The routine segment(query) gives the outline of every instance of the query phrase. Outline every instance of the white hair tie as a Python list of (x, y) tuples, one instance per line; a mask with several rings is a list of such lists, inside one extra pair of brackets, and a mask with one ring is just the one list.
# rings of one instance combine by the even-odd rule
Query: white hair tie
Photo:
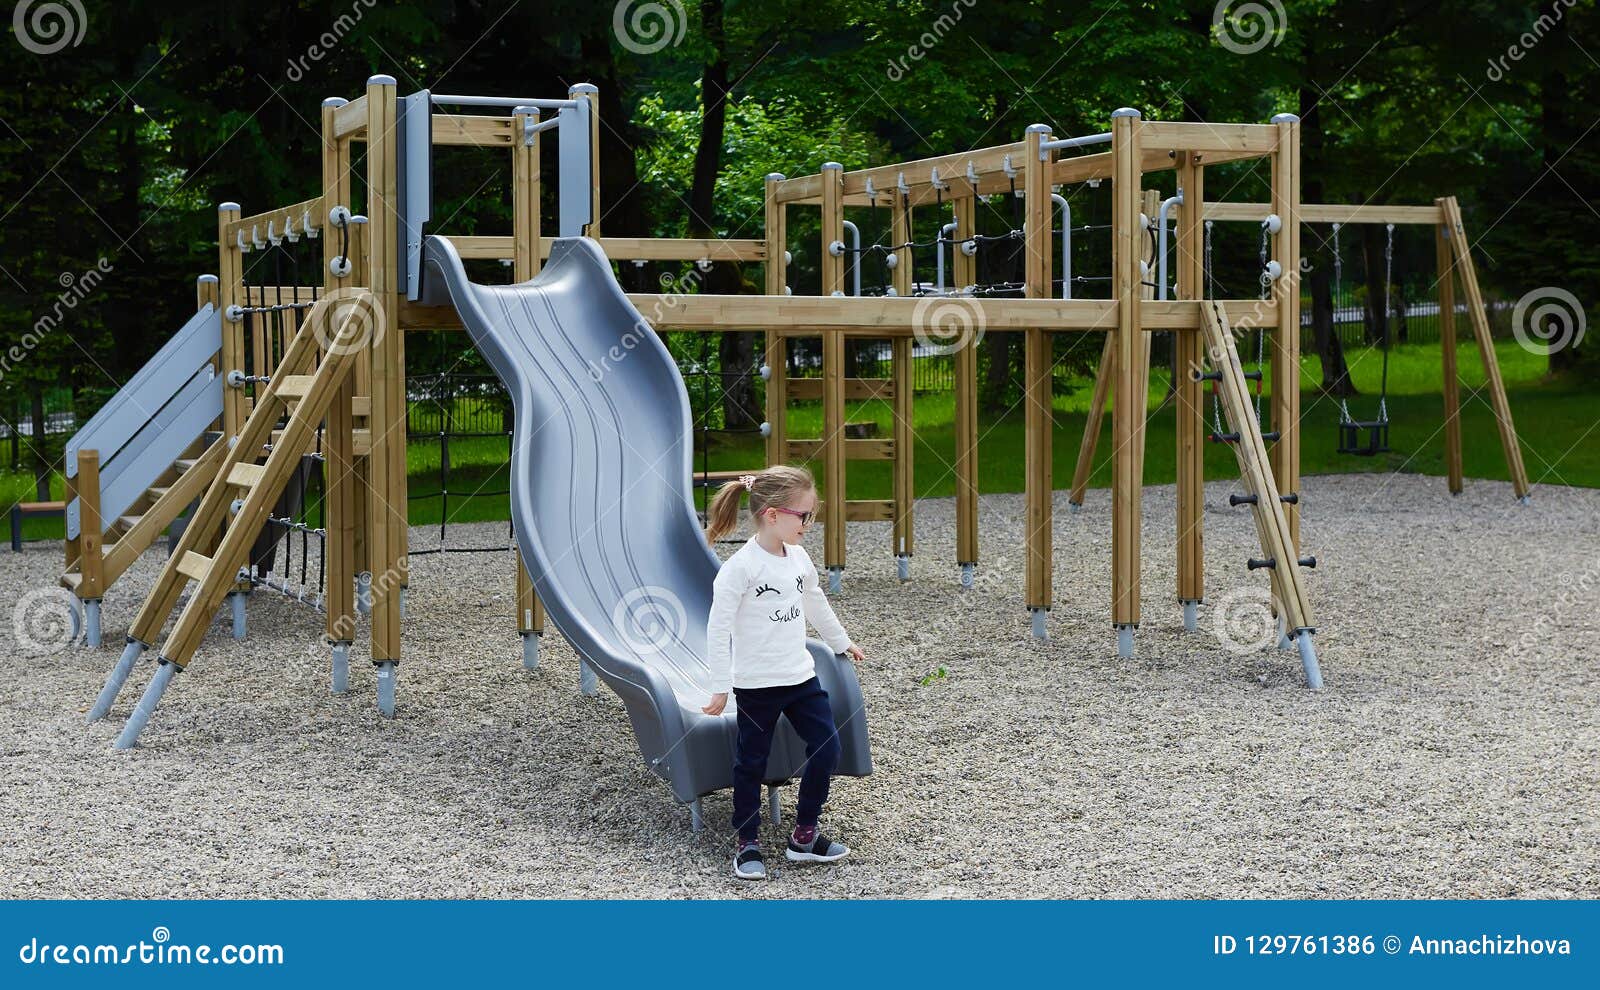
[(741, 476), (740, 481), (741, 483), (747, 491), (752, 491), (757, 476), (748, 474)]

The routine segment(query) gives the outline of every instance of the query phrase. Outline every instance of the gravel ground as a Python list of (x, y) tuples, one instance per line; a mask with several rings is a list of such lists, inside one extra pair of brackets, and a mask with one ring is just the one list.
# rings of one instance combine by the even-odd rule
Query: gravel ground
[[(1309, 577), (1327, 689), (1306, 692), (1295, 655), (1261, 647), (1264, 577), (1245, 573), (1252, 529), (1246, 510), (1226, 508), (1227, 482), (1207, 487), (1208, 600), (1199, 634), (1183, 635), (1173, 595), (1173, 488), (1146, 489), (1143, 622), (1135, 661), (1118, 661), (1109, 620), (1110, 514), (1105, 490), (1074, 516), (1057, 493), (1052, 639), (1035, 643), (1022, 605), (1021, 495), (984, 496), (979, 514), (984, 557), (976, 590), (956, 589), (952, 500), (919, 502), (913, 583), (896, 581), (887, 524), (853, 524), (840, 618), (870, 656), (862, 668), (877, 774), (836, 782), (823, 825), (856, 850), (837, 866), (777, 869), (771, 882), (751, 885), (728, 876), (728, 793), (706, 799), (707, 830), (692, 835), (686, 812), (643, 767), (618, 700), (580, 697), (575, 655), (552, 633), (539, 672), (523, 671), (514, 627), (510, 554), (426, 556), (413, 561), (398, 719), (376, 715), (372, 666), (352, 662), (352, 692), (330, 697), (318, 615), (271, 592), (253, 596), (250, 640), (234, 643), (220, 620), (132, 753), (109, 748), (152, 668), (141, 663), (110, 720), (86, 728), (82, 720), (160, 563), (151, 552), (105, 602), (105, 647), (41, 650), (0, 621), (0, 644), (14, 660), (0, 693), (0, 896), (16, 897), (1600, 897), (1596, 646), (1600, 644), (1600, 491), (1541, 487), (1531, 507), (1515, 507), (1507, 484), (1476, 482), (1454, 499), (1436, 477), (1368, 475), (1306, 478), (1305, 548), (1323, 562)], [(60, 549), (37, 543), (20, 555), (0, 553), (0, 592), (8, 602), (53, 585)], [(504, 524), (452, 529), (452, 540), (504, 541)], [(820, 530), (807, 545), (821, 561)]]

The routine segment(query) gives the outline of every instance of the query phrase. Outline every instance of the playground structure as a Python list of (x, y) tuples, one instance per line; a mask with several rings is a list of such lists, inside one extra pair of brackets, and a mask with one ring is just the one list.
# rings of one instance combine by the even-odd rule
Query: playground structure
[[(582, 659), (586, 694), (601, 676), (626, 702), (645, 759), (685, 803), (726, 784), (714, 769), (731, 765), (731, 717), (703, 717), (694, 635), (652, 654), (628, 634), (640, 618), (617, 611), (635, 590), (647, 613), (676, 612), (682, 629), (702, 628), (716, 558), (683, 542), (693, 516), (686, 404), (677, 437), (656, 437), (647, 472), (634, 450), (599, 456), (611, 434), (673, 424), (685, 390), (654, 330), (763, 331), (767, 463), (820, 459), (826, 568), (834, 591), (842, 588), (846, 523), (888, 520), (901, 578), (909, 578), (912, 553), (912, 345), (949, 325), (1025, 334), (1027, 544), (1025, 602), (1040, 638), (1052, 604), (1051, 335), (1106, 333), (1101, 379), (1111, 395), (1114, 445), (1111, 617), (1121, 656), (1131, 656), (1140, 620), (1141, 488), (1151, 332), (1172, 331), (1178, 353), (1177, 598), (1191, 631), (1204, 595), (1202, 526), (1206, 383), (1218, 391), (1263, 553), (1247, 566), (1267, 570), (1286, 643), (1298, 649), (1309, 687), (1321, 685), (1299, 538), (1299, 392), (1299, 338), (1300, 222), (1428, 222), (1440, 229), (1440, 263), (1460, 275), (1510, 460), (1517, 448), (1457, 207), (1451, 198), (1424, 208), (1306, 206), (1299, 202), (1299, 119), (1285, 114), (1264, 125), (1146, 121), (1133, 109), (1116, 110), (1105, 133), (1062, 139), (1036, 124), (1016, 143), (852, 172), (833, 162), (803, 177), (767, 176), (765, 237), (757, 241), (608, 238), (601, 233), (595, 88), (581, 85), (559, 100), (398, 93), (392, 77), (375, 76), (360, 99), (324, 101), (321, 196), (247, 216), (232, 202), (218, 208), (219, 275), (202, 279), (196, 316), (153, 363), (164, 369), (131, 428), (182, 410), (186, 427), (141, 450), (87, 427), (70, 449), (78, 527), (69, 531), (67, 585), (91, 608), (117, 576), (191, 503), (196, 503), (89, 718), (106, 716), (141, 654), (154, 647), (186, 588), (190, 595), (159, 649), (155, 673), (116, 744), (133, 746), (172, 680), (191, 660), (222, 600), (231, 598), (240, 635), (246, 591), (265, 584), (246, 562), (264, 526), (310, 531), (275, 509), (308, 457), (325, 471), (321, 602), (333, 658), (332, 689), (345, 691), (358, 607), (369, 611), (380, 710), (393, 714), (407, 573), (405, 332), (465, 328), (511, 391), (518, 415), (512, 486), (518, 613), (526, 666), (536, 667), (546, 608)], [(510, 149), (514, 223), (511, 235), (454, 237), (430, 229), (432, 149), (450, 145)], [(1111, 299), (1055, 298), (1052, 187), (1107, 179), (1113, 192)], [(766, 295), (622, 293), (603, 261), (763, 262)], [(957, 562), (965, 585), (978, 565), (976, 348), (955, 347)], [(1202, 220), (1261, 222), (1268, 246), (1261, 299), (1206, 299)], [(893, 296), (845, 296), (848, 247), (844, 208), (876, 205), (880, 196), (892, 203)], [(975, 258), (989, 240), (973, 224), (977, 196), (1019, 197), (1025, 279), (1000, 291), (978, 291)], [(788, 295), (788, 207), (820, 208), (822, 296)], [(916, 293), (912, 211), (949, 204), (953, 217), (935, 246), (950, 249), (950, 287)], [(1272, 161), (1268, 204), (1206, 203), (1205, 168), (1255, 158)], [(1271, 432), (1256, 420), (1233, 335), (1252, 326), (1271, 334)], [(320, 246), (314, 282), (247, 286), (248, 254)], [(603, 498), (609, 490), (633, 494), (637, 480), (649, 519), (676, 519), (674, 534), (644, 548)], [(872, 395), (894, 402), (893, 438), (846, 439), (844, 402)], [(893, 377), (867, 380), (845, 376), (845, 338), (891, 340)], [(894, 461), (893, 499), (848, 499), (847, 462), (860, 457)], [(556, 139), (558, 238), (546, 237), (541, 209), (541, 142)], [(1151, 283), (1168, 214), (1176, 219), (1176, 299), (1158, 298)], [(784, 352), (792, 339), (822, 339), (822, 379), (789, 379)], [(823, 401), (822, 437), (791, 438), (785, 414), (789, 399)], [(466, 263), (510, 259), (514, 287), (474, 285)], [(840, 700), (860, 697), (851, 670), (812, 645)], [(1460, 490), (1452, 340), (1447, 350), (1447, 429), (1454, 428), (1451, 490)], [(865, 726), (857, 709), (843, 772), (868, 772)], [(550, 370), (576, 355), (610, 370), (585, 383)], [(1174, 169), (1182, 203), (1163, 203), (1142, 177)], [(366, 189), (358, 204), (351, 144), (366, 145)], [(116, 496), (98, 465), (126, 461)], [(575, 433), (567, 448), (539, 435), (547, 426)], [(778, 749), (771, 769), (778, 784), (791, 768)]]

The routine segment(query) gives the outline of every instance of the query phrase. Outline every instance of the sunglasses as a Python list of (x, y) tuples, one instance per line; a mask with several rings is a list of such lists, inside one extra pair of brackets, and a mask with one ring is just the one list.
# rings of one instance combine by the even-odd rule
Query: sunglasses
[(802, 511), (781, 507), (772, 507), (776, 511), (799, 518), (802, 526), (809, 525), (815, 517), (815, 511)]

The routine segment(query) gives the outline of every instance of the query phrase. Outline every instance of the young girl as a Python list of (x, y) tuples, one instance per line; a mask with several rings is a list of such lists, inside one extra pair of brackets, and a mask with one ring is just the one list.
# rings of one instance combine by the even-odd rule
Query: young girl
[(841, 751), (828, 694), (820, 687), (806, 643), (805, 619), (811, 622), (832, 651), (864, 661), (864, 653), (850, 641), (819, 587), (817, 571), (799, 541), (815, 514), (817, 495), (811, 474), (800, 467), (778, 466), (724, 484), (709, 506), (707, 537), (713, 543), (736, 527), (741, 496), (748, 494), (757, 533), (723, 564), (715, 580), (707, 636), (713, 695), (703, 711), (710, 716), (723, 713), (730, 688), (735, 693), (738, 712), (732, 823), (738, 835), (733, 873), (743, 879), (761, 879), (767, 876), (758, 841), (762, 782), (779, 715), (784, 715), (807, 745), (807, 758), (799, 789), (795, 827), (787, 843), (786, 858), (802, 862), (832, 862), (847, 856), (849, 848), (820, 834), (816, 825)]

